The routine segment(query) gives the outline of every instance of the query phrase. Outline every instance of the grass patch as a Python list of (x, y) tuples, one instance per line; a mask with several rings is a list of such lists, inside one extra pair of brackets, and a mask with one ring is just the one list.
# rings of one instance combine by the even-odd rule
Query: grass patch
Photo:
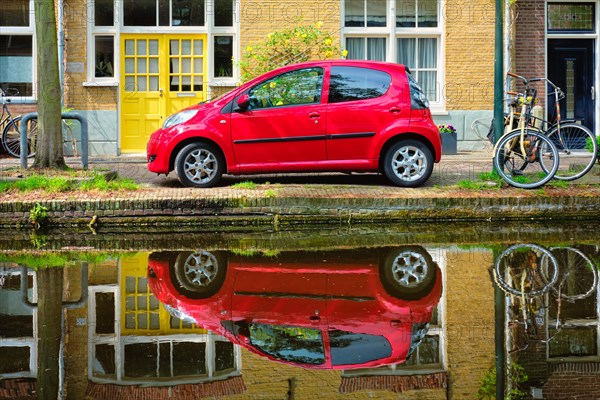
[(272, 198), (277, 197), (277, 192), (275, 190), (271, 189), (267, 189), (265, 192), (265, 196), (268, 198)]
[(231, 187), (238, 189), (252, 189), (252, 190), (257, 188), (257, 184), (255, 182), (249, 181), (242, 181), (244, 182), (240, 182), (233, 185)]
[(550, 186), (555, 188), (564, 189), (568, 188), (570, 186), (568, 181), (563, 180), (553, 179), (547, 184)]
[(486, 172), (479, 174), (476, 180), (462, 180), (457, 183), (458, 187), (469, 190), (488, 190), (492, 189), (496, 190), (502, 188), (503, 181), (499, 174), (495, 172)]
[(96, 172), (90, 177), (86, 179), (78, 180), (76, 176), (71, 173), (67, 172), (68, 176), (58, 176), (32, 175), (16, 181), (0, 181), (0, 193), (12, 191), (27, 192), (39, 190), (49, 193), (62, 193), (76, 191), (90, 191), (92, 190), (105, 191), (136, 190), (140, 187), (131, 178), (121, 178), (109, 179), (103, 174)]

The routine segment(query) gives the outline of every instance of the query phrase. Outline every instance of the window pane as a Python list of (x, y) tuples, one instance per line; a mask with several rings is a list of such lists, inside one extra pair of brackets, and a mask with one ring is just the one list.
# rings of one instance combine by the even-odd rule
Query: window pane
[(177, 343), (173, 343), (173, 376), (201, 375), (206, 374), (206, 343), (188, 342), (181, 342)]
[(229, 36), (216, 36), (214, 39), (214, 71), (215, 77), (233, 77), (233, 63), (232, 59), (233, 55), (233, 37)]
[(234, 348), (232, 342), (216, 341), (215, 344), (215, 352), (216, 356), (215, 363), (215, 367), (216, 371), (223, 371), (235, 368), (235, 361)]
[(152, 378), (157, 376), (157, 363), (158, 357), (156, 344), (150, 343), (140, 343), (138, 344), (132, 344), (124, 346), (124, 376), (131, 378)]
[(418, 82), (427, 98), (431, 101), (437, 101), (437, 72), (433, 71), (418, 71)]
[(109, 334), (114, 333), (115, 315), (115, 304), (114, 293), (111, 292), (105, 293), (100, 292), (95, 294), (96, 306), (95, 312), (96, 316), (96, 326), (95, 330), (96, 334)]
[(377, 61), (386, 61), (386, 38), (367, 38), (368, 51), (368, 55), (367, 59)]
[(30, 349), (27, 345), (22, 347), (2, 347), (2, 351), (0, 351), (0, 374), (16, 373), (29, 371), (30, 359)]
[(95, 68), (95, 77), (114, 77), (114, 41), (112, 36), (96, 36), (95, 39), (96, 63)]
[(397, 62), (406, 66), (412, 69), (416, 68), (416, 38), (399, 38), (397, 41), (398, 50), (397, 48)]
[(419, 346), (418, 349), (419, 364), (422, 365), (433, 364), (437, 364), (440, 362), (439, 353), (439, 337), (435, 336), (426, 336), (423, 340)]
[(158, 0), (159, 4), (158, 3), (159, 11), (159, 25), (162, 26), (170, 26), (170, 0)]
[(233, 26), (233, 0), (215, 0), (215, 26)]
[(347, 59), (360, 60), (365, 60), (365, 38), (346, 38), (346, 49), (348, 53)]
[(388, 340), (383, 336), (379, 336), (364, 334), (357, 334), (349, 332), (335, 331), (329, 331), (331, 351), (332, 365), (336, 366), (343, 365), (352, 365), (361, 364), (391, 356), (392, 352), (391, 346)]
[(437, 27), (438, 10), (437, 6), (438, 4), (438, 0), (419, 0), (419, 7), (418, 27)]
[(30, 25), (30, 19), (29, 0), (4, 0), (0, 2), (0, 26), (12, 26), (21, 27)]
[(320, 330), (302, 327), (280, 326), (253, 324), (249, 328), (250, 332), (251, 344), (259, 350), (280, 360), (288, 361), (296, 363), (314, 365), (319, 365), (325, 363), (324, 347)]
[(385, 27), (387, 24), (386, 20), (387, 12), (387, 0), (368, 0), (367, 3), (367, 27)]
[(415, 0), (396, 0), (396, 27), (415, 27), (416, 25), (415, 19), (416, 13), (416, 5)]
[(365, 4), (364, 0), (345, 0), (345, 27), (365, 27)]
[(386, 72), (354, 67), (333, 67), (331, 72), (329, 96), (329, 103), (335, 103), (369, 99), (381, 96), (387, 92), (391, 83), (391, 77)]
[(93, 375), (107, 377), (116, 376), (116, 372), (115, 355), (114, 346), (106, 344), (99, 344), (95, 346), (95, 361), (93, 364)]
[(419, 68), (437, 68), (437, 39), (433, 38), (427, 38), (423, 39), (419, 39)]
[(157, 4), (156, 0), (123, 0), (124, 20), (124, 26), (156, 26), (157, 22), (156, 18), (157, 14)]
[(205, 24), (204, 7), (204, 0), (181, 0), (172, 2), (172, 26), (202, 26)]
[(597, 334), (596, 327), (565, 327), (557, 333), (553, 328), (548, 333), (555, 338), (549, 342), (550, 358), (561, 357), (575, 357), (596, 356), (598, 351), (597, 346)]
[(249, 91), (250, 101), (250, 108), (255, 109), (295, 105), (320, 103), (321, 99), (323, 76), (323, 70), (320, 68), (308, 68), (285, 73), (277, 76), (255, 87)]
[(547, 22), (549, 31), (594, 31), (595, 15), (595, 7), (594, 3), (548, 3), (547, 15), (548, 20)]
[(32, 50), (32, 35), (4, 35), (0, 37), (0, 86), (5, 92), (21, 96), (32, 96), (33, 65)]
[(94, 22), (95, 26), (114, 26), (114, 0), (95, 0), (94, 7)]

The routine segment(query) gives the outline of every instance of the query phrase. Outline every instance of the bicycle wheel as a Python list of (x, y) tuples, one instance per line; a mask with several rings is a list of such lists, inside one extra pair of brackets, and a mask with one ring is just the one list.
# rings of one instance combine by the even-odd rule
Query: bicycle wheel
[[(20, 144), (20, 126), (21, 116), (13, 119), (5, 128), (2, 135), (2, 144), (7, 153), (14, 157), (19, 158), (21, 153)], [(31, 120), (28, 122), (27, 133), (27, 157), (32, 158), (35, 154), (35, 150), (37, 135), (37, 120)]]
[(551, 252), (557, 259), (561, 274), (559, 284), (554, 286), (553, 290), (558, 293), (560, 292), (560, 296), (564, 299), (569, 300), (580, 300), (586, 298), (596, 292), (598, 281), (598, 273), (593, 262), (583, 253), (577, 249), (569, 247), (563, 248), (552, 248)]
[(560, 159), (560, 164), (559, 168), (555, 174), (554, 178), (568, 181), (580, 178), (586, 174), (592, 168), (597, 157), (598, 145), (594, 134), (587, 127), (574, 123), (566, 123), (561, 125), (559, 131), (558, 126), (552, 127), (546, 134), (547, 136), (557, 148)]
[(534, 244), (517, 244), (511, 246), (502, 252), (497, 258), (495, 262), (494, 276), (497, 284), (505, 293), (519, 296), (523, 295), (533, 297), (541, 295), (548, 292), (556, 282), (558, 278), (558, 264), (556, 259), (552, 253), (547, 249), (541, 246)]
[(530, 189), (539, 187), (551, 180), (559, 165), (558, 151), (549, 139), (536, 130), (526, 128), (522, 138), (520, 130), (515, 130), (503, 136), (497, 144), (494, 157), (494, 165), (496, 170), (509, 185), (519, 188)]

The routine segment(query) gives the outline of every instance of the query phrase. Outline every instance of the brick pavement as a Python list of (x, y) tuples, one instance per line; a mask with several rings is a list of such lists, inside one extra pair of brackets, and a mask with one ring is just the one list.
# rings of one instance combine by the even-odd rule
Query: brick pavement
[[(31, 208), (38, 202), (49, 209), (50, 219), (53, 223), (64, 225), (88, 223), (94, 215), (99, 223), (112, 225), (133, 224), (244, 224), (281, 226), (308, 223), (328, 224), (341, 222), (374, 223), (413, 220), (467, 219), (475, 220), (531, 218), (538, 219), (572, 217), (597, 218), (600, 214), (600, 188), (580, 183), (600, 183), (600, 177), (597, 171), (565, 189), (545, 188), (543, 192), (511, 189), (476, 191), (458, 189), (456, 182), (465, 179), (476, 179), (480, 173), (492, 170), (489, 155), (482, 152), (468, 152), (443, 157), (442, 162), (435, 167), (432, 177), (422, 188), (408, 189), (391, 186), (384, 177), (374, 174), (285, 174), (235, 177), (226, 175), (221, 186), (209, 189), (182, 188), (173, 172), (167, 178), (147, 172), (145, 159), (140, 155), (90, 159), (90, 168), (109, 168), (140, 183), (141, 190), (131, 193), (114, 193), (102, 195), (98, 199), (94, 194), (54, 195), (50, 198), (20, 201), (0, 196), (0, 225), (15, 225), (27, 219)], [(255, 189), (242, 189), (233, 184), (249, 180), (257, 184)], [(18, 160), (2, 158), (0, 162), (0, 170), (12, 165), (18, 165)], [(78, 159), (66, 159), (70, 165), (77, 166)]]

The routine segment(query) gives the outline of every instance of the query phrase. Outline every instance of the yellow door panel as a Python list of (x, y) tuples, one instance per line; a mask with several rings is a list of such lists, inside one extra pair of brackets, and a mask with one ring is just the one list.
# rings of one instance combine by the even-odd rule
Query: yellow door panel
[(121, 36), (121, 47), (122, 51), (121, 70), (121, 153), (144, 153), (150, 134), (159, 128), (167, 116), (189, 106), (204, 100), (206, 96), (206, 62), (207, 42), (206, 35), (178, 35), (162, 34), (158, 35), (133, 34)]

